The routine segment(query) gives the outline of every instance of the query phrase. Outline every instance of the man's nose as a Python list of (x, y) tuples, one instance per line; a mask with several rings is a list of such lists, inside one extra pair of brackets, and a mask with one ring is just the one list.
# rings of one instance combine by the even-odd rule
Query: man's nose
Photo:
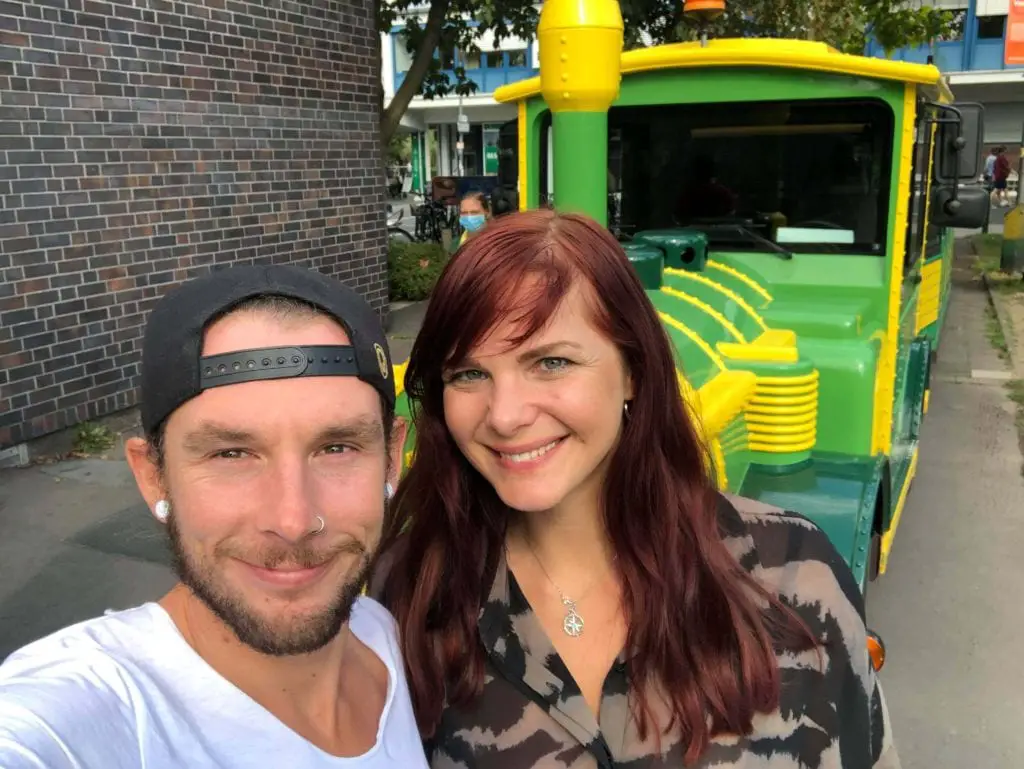
[(319, 517), (313, 483), (308, 465), (304, 460), (297, 458), (278, 458), (271, 476), (273, 489), (264, 490), (267, 496), (265, 510), (260, 529), (275, 534), (286, 541), (296, 543), (316, 532), (320, 527)]

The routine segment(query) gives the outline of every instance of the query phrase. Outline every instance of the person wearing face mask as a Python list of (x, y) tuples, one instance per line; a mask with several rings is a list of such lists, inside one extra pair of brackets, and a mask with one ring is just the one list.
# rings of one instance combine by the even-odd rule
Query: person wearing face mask
[(460, 203), (460, 225), (463, 231), (456, 247), (460, 247), (466, 242), (470, 236), (483, 227), (490, 218), (490, 205), (484, 193), (477, 191), (466, 193)]

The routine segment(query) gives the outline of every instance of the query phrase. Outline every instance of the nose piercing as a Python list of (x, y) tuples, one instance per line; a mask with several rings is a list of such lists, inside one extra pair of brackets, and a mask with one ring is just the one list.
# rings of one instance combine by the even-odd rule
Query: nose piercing
[(324, 519), (320, 516), (316, 516), (319, 523), (319, 528), (311, 532), (314, 536), (315, 535), (319, 534), (324, 531), (325, 527), (325, 523)]

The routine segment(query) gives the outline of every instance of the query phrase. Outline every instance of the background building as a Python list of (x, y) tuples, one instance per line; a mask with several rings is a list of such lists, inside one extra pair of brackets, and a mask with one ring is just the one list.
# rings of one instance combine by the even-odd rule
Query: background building
[(285, 4), (243, 0), (198, 0), (188, 3), (85, 3), (74, 0), (3, 0), (0, 35), (0, 460), (23, 452), (23, 442), (135, 404), (141, 332), (148, 308), (174, 284), (211, 268), (248, 261), (308, 264), (355, 285), (378, 308), (387, 308), (383, 173), (379, 145), (379, 60), (372, 0), (298, 0)]
[[(891, 54), (891, 59), (922, 63), (931, 59), (947, 77), (950, 86), (957, 100), (979, 102), (985, 105), (985, 149), (1000, 145), (1007, 146), (1012, 167), (1016, 167), (1024, 125), (1024, 66), (1004, 64), (1007, 37), (1010, 0), (933, 0), (932, 4), (953, 11), (957, 17), (956, 33), (949, 38), (927, 46), (899, 49)], [(885, 57), (876, 43), (868, 47), (867, 55)]]
[[(413, 136), (413, 170), (414, 188), (421, 180), (450, 175), (467, 176), (496, 175), (498, 161), (497, 142), (500, 125), (516, 118), (515, 105), (499, 104), (493, 101), (493, 92), (500, 86), (537, 75), (539, 71), (537, 43), (535, 39), (505, 38), (498, 43), (488, 30), (475, 41), (480, 52), (440, 51), (436, 54), (454, 84), (456, 62), (465, 67), (467, 78), (476, 84), (478, 90), (471, 96), (461, 98), (453, 94), (434, 99), (414, 98), (402, 119), (401, 131)], [(401, 85), (413, 58), (404, 43), (404, 23), (400, 22), (381, 38), (383, 84), (386, 104)], [(470, 131), (463, 136), (462, 168), (460, 171), (457, 144), (460, 137), (457, 127), (460, 104), (462, 112), (468, 121)], [(425, 11), (420, 14), (421, 21), (425, 19)]]

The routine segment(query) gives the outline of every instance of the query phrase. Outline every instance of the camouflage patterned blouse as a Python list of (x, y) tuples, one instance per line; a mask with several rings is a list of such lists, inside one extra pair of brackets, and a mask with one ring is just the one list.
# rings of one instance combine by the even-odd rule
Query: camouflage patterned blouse
[[(813, 650), (803, 655), (781, 655), (777, 658), (783, 674), (781, 707), (772, 714), (755, 716), (753, 733), (742, 737), (718, 737), (698, 763), (699, 767), (767, 769), (898, 769), (884, 698), (867, 653), (862, 598), (849, 570), (824, 533), (803, 517), (745, 499), (722, 498), (721, 515), (729, 549), (757, 579), (791, 603), (818, 638), (824, 639), (824, 668)], [(654, 769), (683, 767), (681, 747), (666, 736), (658, 754), (651, 734), (645, 742), (639, 738), (628, 708), (626, 667), (621, 655), (604, 682), (599, 721), (594, 716), (506, 566), (501, 562), (478, 624), (489, 657), (482, 697), (469, 708), (446, 708), (439, 730), (426, 748), (433, 769)]]

